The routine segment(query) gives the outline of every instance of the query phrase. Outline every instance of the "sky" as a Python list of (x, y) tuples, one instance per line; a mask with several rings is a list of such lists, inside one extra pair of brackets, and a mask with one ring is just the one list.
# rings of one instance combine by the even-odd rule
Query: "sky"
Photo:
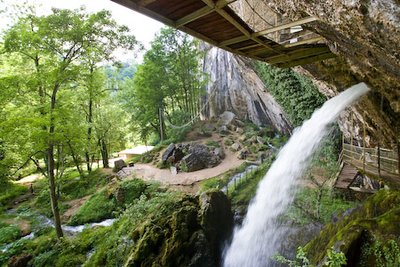
[[(26, 0), (22, 1), (8, 0), (0, 0), (0, 10), (4, 10), (4, 7), (12, 3), (19, 3), (26, 2), (29, 4), (37, 6), (38, 15), (51, 14), (51, 7), (71, 9), (75, 9), (85, 5), (87, 12), (93, 13), (103, 9), (110, 10), (114, 19), (120, 24), (128, 26), (135, 37), (144, 45), (147, 50), (150, 47), (150, 43), (154, 36), (163, 26), (163, 24), (123, 6), (115, 3), (110, 0)], [(121, 52), (118, 52), (117, 56), (119, 60), (125, 61), (133, 58), (132, 54), (125, 54)], [(1, 17), (0, 27), (5, 27), (7, 20), (3, 13)], [(137, 56), (136, 60), (139, 64), (142, 60), (143, 52)]]

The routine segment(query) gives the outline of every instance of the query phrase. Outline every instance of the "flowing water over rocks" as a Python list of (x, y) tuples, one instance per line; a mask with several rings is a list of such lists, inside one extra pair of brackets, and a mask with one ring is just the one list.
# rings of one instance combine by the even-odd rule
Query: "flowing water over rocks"
[(286, 230), (279, 221), (279, 217), (286, 208), (292, 202), (294, 195), (294, 185), (296, 181), (302, 174), (309, 162), (310, 158), (317, 148), (323, 139), (329, 132), (330, 126), (344, 109), (370, 90), (363, 82), (348, 89), (325, 103), (319, 110), (315, 111), (311, 118), (303, 124), (300, 128), (296, 129), (288, 142), (279, 153), (277, 158), (270, 168), (266, 175), (260, 183), (255, 197), (248, 208), (248, 212), (242, 226), (236, 228), (231, 245), (225, 252), (224, 263), (224, 267), (253, 267), (272, 266), (273, 262), (271, 259), (279, 250), (282, 240)]

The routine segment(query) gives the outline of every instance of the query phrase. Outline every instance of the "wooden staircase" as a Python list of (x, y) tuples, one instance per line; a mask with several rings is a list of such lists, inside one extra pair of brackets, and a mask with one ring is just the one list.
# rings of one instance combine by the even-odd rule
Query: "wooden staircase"
[(335, 188), (342, 189), (348, 189), (355, 178), (358, 172), (356, 168), (351, 165), (347, 163), (344, 163), (343, 167), (340, 172), (336, 181), (334, 185)]

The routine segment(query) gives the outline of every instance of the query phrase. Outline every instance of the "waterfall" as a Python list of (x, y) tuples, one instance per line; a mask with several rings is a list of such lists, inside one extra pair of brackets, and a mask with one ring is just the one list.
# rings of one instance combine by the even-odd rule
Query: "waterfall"
[(319, 109), (315, 111), (310, 119), (304, 122), (302, 126), (296, 129), (286, 145), (282, 149), (279, 153), (277, 158), (263, 179), (258, 186), (256, 195), (249, 206), (247, 214), (241, 227), (235, 229), (232, 242), (229, 248), (225, 251), (224, 262), (224, 267), (260, 267), (272, 265), (271, 258), (278, 252), (285, 230), (280, 224), (278, 220), (279, 215), (283, 213), (287, 207), (293, 200), (293, 185), (302, 174), (304, 170), (307, 166), (313, 153), (318, 147), (322, 140), (329, 132), (330, 127), (335, 120), (344, 109), (356, 100), (369, 91), (369, 89), (363, 82), (350, 88), (329, 100)]

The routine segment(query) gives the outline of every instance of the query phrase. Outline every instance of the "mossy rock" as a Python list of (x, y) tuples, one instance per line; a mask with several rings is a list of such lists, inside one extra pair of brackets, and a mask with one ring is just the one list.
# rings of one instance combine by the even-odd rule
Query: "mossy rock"
[(376, 240), (385, 241), (397, 238), (400, 234), (400, 191), (392, 191), (382, 190), (369, 198), (364, 204), (353, 211), (348, 216), (344, 216), (340, 221), (335, 224), (329, 224), (310, 242), (305, 246), (312, 264), (317, 264), (323, 261), (327, 250), (332, 247), (339, 249), (346, 254), (348, 261), (348, 266), (359, 266), (359, 261), (362, 255), (361, 247)]

